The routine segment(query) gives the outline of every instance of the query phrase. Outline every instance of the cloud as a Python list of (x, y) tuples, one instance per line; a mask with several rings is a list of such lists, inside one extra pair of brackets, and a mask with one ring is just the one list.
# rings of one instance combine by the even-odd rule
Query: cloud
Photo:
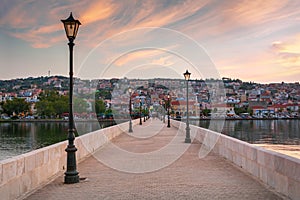
[[(167, 27), (179, 21), (189, 17), (205, 6), (208, 0), (199, 2), (197, 1), (185, 0), (187, 1), (175, 1), (169, 2), (165, 1), (118, 1), (118, 3), (112, 3), (114, 2), (107, 3), (104, 17), (99, 20), (91, 20), (87, 25), (86, 30), (83, 30), (85, 35), (84, 41), (92, 46), (94, 46), (100, 42), (114, 35), (121, 33), (121, 32), (138, 28), (153, 27)], [(98, 8), (99, 6), (100, 12), (96, 9), (90, 10), (83, 15), (82, 14), (83, 19), (91, 13), (96, 16), (102, 12), (103, 3), (99, 3)], [(97, 7), (97, 5), (93, 6), (90, 7)], [(92, 32), (88, 31), (92, 29)]]
[(300, 40), (299, 35), (297, 35), (292, 37), (291, 37), (285, 41), (276, 41), (271, 44), (271, 49), (275, 58), (274, 61), (274, 62), (286, 67), (291, 66), (295, 66), (295, 65), (299, 66), (300, 64)]
[(135, 61), (140, 61), (145, 62), (145, 59), (148, 59), (155, 56), (159, 55), (163, 53), (161, 50), (155, 49), (151, 50), (147, 49), (145, 50), (144, 50), (129, 52), (128, 54), (124, 55), (117, 59), (114, 63), (117, 66), (123, 66), (134, 62)]
[(161, 57), (160, 57), (157, 59), (152, 60), (151, 63), (152, 64), (160, 66), (170, 66), (174, 64), (175, 63), (170, 60), (172, 57), (173, 56), (163, 56)]
[(113, 13), (114, 15), (115, 7), (116, 7), (114, 4), (110, 3), (107, 1), (95, 1), (89, 4), (87, 9), (83, 10), (83, 12), (80, 16), (80, 21), (84, 24), (86, 25), (92, 23), (102, 20), (107, 19), (112, 16)]

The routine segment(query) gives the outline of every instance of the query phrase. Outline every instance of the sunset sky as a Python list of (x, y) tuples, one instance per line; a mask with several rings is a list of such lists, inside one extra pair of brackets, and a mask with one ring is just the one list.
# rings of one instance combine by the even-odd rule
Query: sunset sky
[(116, 77), (143, 78), (164, 77), (169, 78), (183, 78), (182, 74), (188, 68), (192, 73), (191, 78), (207, 78), (216, 72), (222, 77), (238, 78), (244, 81), (253, 81), (262, 83), (275, 82), (295, 82), (300, 80), (300, 0), (294, 0), (160, 0), (114, 0), (64, 0), (0, 0), (0, 79), (8, 79), (30, 77), (47, 76), (49, 70), (54, 75), (61, 75), (68, 76), (68, 60), (69, 52), (66, 38), (61, 19), (66, 19), (72, 11), (73, 16), (82, 23), (75, 41), (74, 52), (74, 74), (81, 78), (112, 78)]

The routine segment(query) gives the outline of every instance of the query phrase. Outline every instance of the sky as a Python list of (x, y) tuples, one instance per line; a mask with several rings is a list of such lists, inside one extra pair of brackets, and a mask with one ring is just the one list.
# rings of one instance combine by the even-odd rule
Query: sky
[(0, 0), (0, 79), (4, 80), (9, 79), (55, 75), (69, 76), (69, 54), (68, 43), (61, 20), (68, 18), (71, 12), (82, 24), (79, 29), (74, 48), (74, 75), (83, 79), (106, 78), (120, 78), (124, 77), (133, 78), (183, 78), (183, 74), (187, 69), (192, 73), (191, 79), (226, 77), (262, 83), (279, 82), (298, 82), (300, 77), (300, 1), (296, 0), (196, 0), (151, 0), (145, 1), (131, 0)]

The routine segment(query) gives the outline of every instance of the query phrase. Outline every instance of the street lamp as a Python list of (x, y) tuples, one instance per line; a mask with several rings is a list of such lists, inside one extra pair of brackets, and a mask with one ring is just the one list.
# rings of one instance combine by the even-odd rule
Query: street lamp
[(145, 117), (146, 113), (146, 105), (144, 103), (143, 109), (144, 113), (144, 117), (143, 118), (144, 122), (146, 122), (146, 115)]
[(140, 123), (138, 124), (142, 125), (142, 117), (141, 119), (142, 109), (141, 107), (142, 103), (140, 98), (139, 100), (139, 102), (140, 106), (139, 104), (140, 116)]
[(130, 133), (133, 132), (132, 127), (132, 120), (131, 116), (132, 112), (132, 101), (131, 103), (132, 88), (130, 87), (128, 88), (129, 96), (129, 115), (130, 119), (129, 124), (129, 131)]
[(170, 95), (167, 96), (168, 102), (167, 107), (168, 111), (167, 109), (168, 119), (168, 123), (167, 127), (170, 128), (170, 110), (169, 112), (170, 104)]
[(190, 133), (189, 120), (189, 114), (188, 99), (188, 82), (190, 78), (191, 73), (187, 72), (189, 71), (187, 69), (186, 72), (183, 74), (185, 78), (186, 82), (186, 103), (187, 101), (186, 105), (187, 113), (186, 130), (186, 134), (185, 143), (191, 143)]
[(165, 108), (166, 110), (165, 105), (165, 100), (162, 100), (162, 106), (163, 104), (162, 108), (163, 107), (162, 111), (164, 112), (162, 112), (163, 118), (162, 116), (163, 122), (164, 124), (165, 122)]
[(69, 41), (68, 46), (69, 44), (69, 49), (70, 55), (69, 62), (70, 66), (69, 73), (70, 77), (69, 94), (69, 119), (68, 140), (68, 145), (66, 149), (65, 150), (67, 153), (67, 168), (65, 173), (64, 182), (64, 183), (68, 184), (77, 183), (79, 182), (79, 176), (76, 167), (76, 155), (75, 153), (77, 150), (74, 143), (75, 138), (74, 131), (75, 133), (73, 114), (73, 101), (72, 97), (73, 93), (73, 46), (76, 45), (72, 42), (75, 40), (78, 30), (80, 24), (81, 25), (80, 21), (74, 19), (71, 12), (69, 17), (65, 20), (61, 20), (64, 25), (66, 35)]

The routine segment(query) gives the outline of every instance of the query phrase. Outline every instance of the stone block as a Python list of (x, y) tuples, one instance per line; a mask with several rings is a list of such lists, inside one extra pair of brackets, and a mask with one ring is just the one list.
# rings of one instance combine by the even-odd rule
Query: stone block
[(54, 146), (50, 146), (53, 148), (49, 148), (49, 162), (52, 162), (60, 158), (62, 152), (61, 150), (61, 146), (59, 145), (52, 145)]
[(242, 156), (239, 154), (237, 152), (235, 158), (236, 156), (235, 160), (236, 158), (235, 164), (240, 167), (242, 167)]
[(29, 173), (25, 173), (27, 174), (22, 175), (19, 181), (20, 181), (20, 193), (23, 194), (31, 190), (32, 190), (31, 181), (31, 174)]
[(265, 152), (260, 149), (258, 149), (257, 152), (257, 162), (259, 165), (266, 166), (265, 161)]
[(251, 173), (251, 163), (252, 161), (247, 158), (246, 160), (246, 164), (245, 169), (248, 173)]
[(266, 170), (266, 172), (265, 172), (267, 176), (267, 184), (272, 187), (275, 188), (275, 184), (276, 186), (275, 181), (275, 172), (271, 170)]
[(42, 167), (38, 167), (35, 171), (36, 182), (39, 187), (42, 183), (43, 183), (49, 180), (49, 178), (53, 176), (53, 175), (47, 173), (47, 171), (44, 167), (43, 165)]
[(231, 161), (233, 160), (232, 150), (230, 149), (228, 149), (224, 152), (226, 152), (226, 158)]
[(49, 161), (49, 149), (48, 148), (44, 148), (43, 150), (44, 154), (43, 158), (44, 158), (43, 164), (47, 164)]
[(291, 199), (295, 200), (299, 200), (300, 198), (300, 182), (290, 178), (288, 180), (288, 195)]
[(285, 165), (285, 160), (287, 159), (280, 155), (275, 155), (274, 160), (274, 167), (276, 172), (281, 174), (284, 175), (286, 170), (284, 169), (286, 168)]
[(264, 154), (264, 160), (265, 166), (269, 168), (271, 170), (275, 170), (275, 157), (274, 153), (269, 151), (265, 151)]
[(39, 167), (43, 165), (44, 163), (44, 151), (43, 150), (40, 150), (36, 151), (36, 167)]
[(215, 146), (214, 144), (213, 151), (214, 152), (218, 154), (219, 154), (219, 145), (217, 143)]
[(255, 161), (247, 159), (246, 162), (246, 170), (254, 176), (257, 177), (261, 176), (260, 175), (260, 168), (259, 166)]
[[(45, 172), (50, 176), (52, 176), (56, 174), (59, 170), (59, 166), (60, 160), (56, 160), (56, 161), (49, 162), (47, 166), (46, 165), (46, 170)], [(66, 162), (67, 162), (65, 159), (65, 164), (66, 166)]]
[(5, 185), (1, 185), (0, 188), (1, 199), (5, 200), (9, 199), (9, 189), (7, 184), (3, 184)]
[(25, 158), (25, 173), (26, 173), (34, 169), (35, 169), (36, 165), (35, 162), (36, 164), (36, 156), (35, 151), (31, 151), (33, 152), (30, 152), (26, 154), (24, 160)]
[(284, 161), (284, 175), (288, 176), (287, 177), (295, 179), (295, 180), (300, 182), (300, 163), (299, 159), (290, 158), (286, 158)]
[(33, 189), (39, 186), (39, 183), (38, 178), (39, 180), (38, 175), (37, 171), (38, 173), (38, 168), (36, 168), (36, 169), (30, 172), (29, 173), (31, 181), (31, 188)]
[(0, 198), (2, 199), (6, 199), (10, 200), (11, 199), (16, 199), (21, 195), (20, 190), (20, 183), (18, 179), (13, 179), (0, 187)]
[(17, 173), (17, 161), (14, 159), (6, 159), (8, 160), (4, 160), (6, 161), (2, 163), (2, 169), (3, 183), (6, 184), (12, 179), (16, 177)]
[[(57, 169), (58, 171), (65, 170), (66, 170), (67, 164), (67, 156), (66, 154), (62, 156), (61, 156), (59, 160)], [(77, 164), (80, 159), (78, 155), (78, 150), (76, 153), (76, 160)]]
[(21, 176), (25, 171), (25, 157), (21, 155), (21, 156), (16, 157), (17, 165), (16, 177), (17, 176)]
[(238, 146), (238, 151), (236, 151), (240, 154), (242, 154), (244, 151), (244, 144), (243, 143), (239, 143)]
[(269, 179), (267, 179), (268, 173), (267, 175), (268, 168), (267, 168), (264, 166), (260, 165), (259, 167), (260, 171), (259, 177), (261, 181), (262, 180), (265, 184), (267, 184), (267, 180)]
[(234, 152), (238, 152), (239, 150), (239, 142), (235, 140), (231, 140), (231, 144), (230, 149)]
[(281, 193), (284, 194), (288, 194), (288, 177), (275, 172), (275, 189), (276, 191)]
[(242, 164), (242, 168), (246, 169), (246, 161), (247, 161), (246, 157), (242, 156), (241, 158)]
[(251, 161), (251, 169), (250, 173), (254, 176), (258, 178), (259, 178), (260, 174), (259, 166), (255, 161)]
[(244, 148), (244, 153), (247, 158), (248, 159), (253, 160), (253, 161), (257, 159), (257, 149), (252, 146), (248, 145), (245, 145)]

